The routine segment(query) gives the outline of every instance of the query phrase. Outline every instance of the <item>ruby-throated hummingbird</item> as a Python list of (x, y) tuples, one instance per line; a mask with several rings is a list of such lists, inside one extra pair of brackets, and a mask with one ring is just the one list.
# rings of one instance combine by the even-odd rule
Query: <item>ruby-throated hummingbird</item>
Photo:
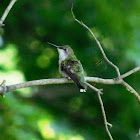
[(68, 79), (72, 79), (76, 84), (80, 90), (80, 92), (86, 92), (86, 89), (87, 87), (83, 72), (83, 68), (81, 63), (76, 57), (74, 54), (73, 50), (72, 49), (69, 45), (59, 46), (56, 45), (49, 42), (46, 42), (49, 44), (56, 47), (59, 53), (59, 70), (63, 77), (67, 78)]

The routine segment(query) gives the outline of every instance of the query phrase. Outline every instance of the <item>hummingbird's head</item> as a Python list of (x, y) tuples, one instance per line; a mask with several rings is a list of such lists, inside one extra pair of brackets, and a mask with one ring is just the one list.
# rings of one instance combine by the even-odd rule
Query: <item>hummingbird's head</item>
[(67, 55), (72, 55), (73, 53), (73, 52), (72, 48), (68, 45), (63, 45), (65, 46), (60, 46), (57, 48), (59, 53), (65, 53)]
[(61, 59), (61, 60), (65, 60), (69, 55), (73, 55), (74, 53), (72, 49), (69, 45), (59, 46), (53, 44), (48, 42), (48, 44), (52, 45), (52, 46), (56, 47), (59, 53), (59, 55)]

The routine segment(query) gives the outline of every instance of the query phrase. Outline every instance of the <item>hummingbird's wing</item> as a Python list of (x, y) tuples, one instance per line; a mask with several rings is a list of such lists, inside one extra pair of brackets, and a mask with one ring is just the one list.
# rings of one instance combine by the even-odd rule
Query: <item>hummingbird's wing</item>
[(85, 90), (86, 88), (85, 80), (84, 77), (83, 72), (83, 68), (80, 62), (81, 61), (67, 61), (67, 63), (63, 68), (65, 69), (65, 73), (74, 81), (79, 88), (80, 89), (81, 89)]

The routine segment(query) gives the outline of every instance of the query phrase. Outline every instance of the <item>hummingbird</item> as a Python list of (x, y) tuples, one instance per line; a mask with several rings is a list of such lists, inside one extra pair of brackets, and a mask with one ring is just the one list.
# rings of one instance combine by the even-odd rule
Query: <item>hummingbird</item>
[(59, 55), (59, 71), (62, 75), (64, 77), (68, 79), (69, 81), (70, 79), (74, 81), (77, 86), (80, 90), (80, 92), (86, 92), (87, 87), (86, 82), (84, 77), (83, 68), (81, 62), (78, 60), (74, 54), (73, 50), (69, 45), (59, 46), (56, 45), (49, 42), (46, 42), (49, 44), (57, 48)]

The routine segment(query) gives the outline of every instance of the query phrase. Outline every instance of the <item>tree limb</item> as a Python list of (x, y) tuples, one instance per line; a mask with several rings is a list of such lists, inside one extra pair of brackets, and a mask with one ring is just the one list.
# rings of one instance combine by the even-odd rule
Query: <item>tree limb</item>
[(17, 0), (11, 0), (11, 1), (6, 9), (3, 14), (0, 20), (0, 27), (5, 25), (2, 23), (4, 22), (8, 14), (13, 6)]
[[(15, 84), (13, 85), (5, 86), (5, 82), (1, 84), (3, 85), (0, 86), (0, 95), (3, 95), (8, 92), (19, 89), (28, 87), (37, 86), (44, 85), (59, 84), (72, 83), (72, 82), (70, 79), (69, 81), (65, 78), (60, 78), (54, 79), (54, 78), (52, 79), (44, 79), (38, 80), (28, 81), (24, 83)], [(85, 77), (85, 80), (88, 82), (93, 82), (107, 84), (114, 84), (114, 83), (118, 84), (118, 82), (113, 80), (114, 79), (104, 79), (93, 77)]]
[[(5, 86), (5, 83), (0, 86), (0, 95), (3, 95), (8, 92), (19, 89), (33, 86), (47, 85), (54, 84), (59, 84), (72, 83), (71, 79), (69, 82), (67, 79), (63, 78), (59, 78), (55, 79), (54, 78), (52, 79), (46, 79), (36, 80), (30, 81), (23, 83), (16, 84), (7, 86)], [(122, 84), (122, 82), (120, 80), (110, 79), (104, 79), (96, 77), (85, 77), (85, 80), (88, 82), (93, 82), (102, 84), (113, 85), (118, 84)], [(137, 92), (135, 91), (137, 94), (134, 95), (137, 99), (140, 104), (140, 97)], [(130, 89), (130, 85), (128, 87), (128, 85), (123, 83), (123, 86), (124, 86), (128, 89)], [(128, 71), (129, 74), (123, 74), (125, 75), (124, 79), (125, 78), (130, 75), (130, 71), (129, 73)], [(4, 89), (4, 85), (5, 87), (7, 89)], [(136, 71), (132, 73), (131, 73), (132, 74), (136, 72)], [(131, 71), (133, 71), (132, 69)], [(130, 91), (132, 90), (128, 90)]]

